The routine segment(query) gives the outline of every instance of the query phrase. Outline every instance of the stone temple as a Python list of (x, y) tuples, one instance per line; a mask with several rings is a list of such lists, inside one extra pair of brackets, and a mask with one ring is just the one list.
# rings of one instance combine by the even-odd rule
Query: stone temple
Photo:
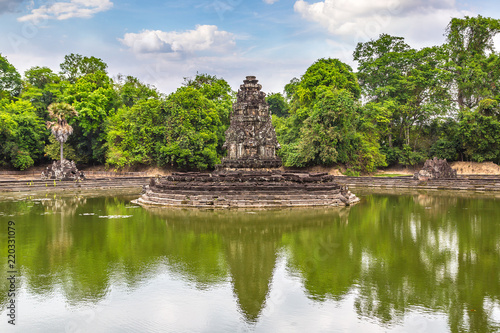
[(226, 132), (226, 140), (224, 146), (227, 150), (227, 155), (214, 172), (176, 172), (161, 178), (152, 178), (149, 185), (144, 187), (142, 196), (133, 202), (146, 206), (187, 207), (200, 208), (269, 208), (292, 207), (333, 206), (348, 206), (360, 200), (348, 190), (347, 186), (342, 186), (335, 182), (335, 177), (326, 173), (311, 173), (298, 170), (292, 171), (281, 171), (281, 159), (275, 155), (280, 147), (272, 124), (268, 106), (265, 100), (265, 93), (261, 92), (261, 87), (254, 76), (247, 76), (240, 88), (232, 111), (230, 125)]
[(226, 140), (223, 146), (227, 151), (227, 157), (222, 159), (222, 163), (218, 168), (219, 170), (224, 169), (228, 170), (235, 169), (248, 169), (277, 168), (281, 166), (281, 159), (275, 155), (280, 146), (276, 138), (276, 134), (271, 122), (271, 117), (268, 106), (265, 100), (266, 94), (261, 91), (262, 87), (258, 82), (255, 76), (247, 76), (240, 88), (237, 95), (237, 101), (233, 104), (230, 125), (226, 132)]

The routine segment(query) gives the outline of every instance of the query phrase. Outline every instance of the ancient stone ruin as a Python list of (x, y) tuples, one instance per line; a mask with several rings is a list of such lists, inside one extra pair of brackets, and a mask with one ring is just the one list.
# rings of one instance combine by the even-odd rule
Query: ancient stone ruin
[(75, 165), (74, 161), (71, 161), (64, 159), (61, 161), (54, 161), (51, 165), (47, 167), (45, 171), (42, 171), (41, 176), (42, 180), (52, 179), (57, 180), (69, 181), (84, 180), (85, 178), (84, 173), (78, 170)]
[(255, 76), (247, 76), (240, 88), (237, 95), (237, 101), (233, 104), (230, 125), (226, 132), (226, 140), (223, 146), (227, 151), (227, 157), (222, 159), (222, 163), (218, 168), (219, 170), (226, 169), (250, 169), (273, 168), (280, 167), (282, 163), (280, 158), (276, 156), (276, 150), (280, 148), (274, 128), (271, 122), (271, 117), (268, 106), (265, 100), (266, 94), (261, 91), (262, 87), (258, 82)]
[(281, 161), (276, 155), (276, 150), (280, 148), (271, 120), (268, 106), (265, 101), (265, 95), (254, 76), (247, 76), (238, 93), (237, 101), (233, 106), (230, 126), (226, 132), (226, 141), (224, 145), (228, 152), (227, 156), (217, 168), (217, 171), (211, 173), (191, 172), (179, 172), (163, 178), (152, 178), (149, 185), (144, 187), (142, 196), (133, 202), (147, 206), (151, 205), (175, 207), (216, 208), (262, 208), (328, 206), (348, 206), (360, 201), (347, 187), (336, 183), (334, 177), (325, 173), (311, 173), (295, 171), (280, 171)]
[(334, 181), (334, 177), (325, 173), (304, 173), (282, 172), (278, 170), (274, 172), (238, 171), (222, 173), (197, 173), (193, 172), (175, 173), (162, 179), (153, 178), (149, 185), (145, 187), (143, 194), (135, 203), (147, 205), (159, 205), (179, 207), (217, 208), (266, 208), (289, 207), (332, 206), (348, 206), (360, 200), (348, 190), (347, 186), (341, 186)]
[(414, 174), (413, 179), (418, 180), (425, 181), (431, 179), (442, 179), (457, 178), (457, 171), (451, 168), (449, 164), (447, 163), (446, 159), (439, 159), (435, 157), (432, 159), (427, 160), (421, 170)]

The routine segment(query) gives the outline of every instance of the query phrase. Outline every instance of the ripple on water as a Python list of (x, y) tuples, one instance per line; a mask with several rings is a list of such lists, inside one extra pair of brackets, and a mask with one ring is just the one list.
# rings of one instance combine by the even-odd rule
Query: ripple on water
[(99, 216), (99, 218), (115, 219), (124, 218), (129, 218), (133, 216), (134, 215), (108, 215), (104, 216)]

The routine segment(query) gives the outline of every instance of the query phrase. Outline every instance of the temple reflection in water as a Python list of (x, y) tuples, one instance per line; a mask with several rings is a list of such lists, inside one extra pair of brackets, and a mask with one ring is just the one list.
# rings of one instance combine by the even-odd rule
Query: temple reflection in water
[[(417, 194), (401, 196), (381, 195), (366, 195), (362, 203), (349, 209), (338, 208), (308, 210), (240, 211), (150, 210), (132, 207), (124, 197), (84, 198), (78, 197), (36, 201), (0, 202), (0, 212), (17, 211), (19, 259), (23, 287), (27, 293), (46, 297), (60, 291), (67, 303), (76, 306), (83, 304), (99, 304), (107, 299), (115, 285), (126, 285), (128, 290), (139, 290), (166, 271), (176, 279), (189, 283), (199, 290), (209, 290), (229, 283), (243, 319), (249, 324), (258, 323), (265, 315), (266, 306), (274, 287), (272, 283), (279, 260), (284, 261), (287, 274), (301, 282), (301, 289), (311, 301), (318, 304), (342, 301), (350, 297), (354, 298), (353, 310), (360, 319), (374, 320), (382, 326), (400, 323), (407, 314), (420, 309), (445, 315), (450, 331), (490, 332), (498, 328), (499, 320), (495, 315), (500, 307), (499, 263), (500, 253), (500, 214), (497, 201)], [(3, 282), (0, 292), (1, 311), (6, 307), (7, 285)], [(6, 282), (5, 270), (0, 277)]]

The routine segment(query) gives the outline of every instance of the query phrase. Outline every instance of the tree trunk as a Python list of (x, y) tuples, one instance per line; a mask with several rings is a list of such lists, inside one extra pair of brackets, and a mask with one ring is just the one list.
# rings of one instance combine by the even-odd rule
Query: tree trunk
[(60, 142), (60, 160), (62, 164), (63, 158), (63, 142)]

